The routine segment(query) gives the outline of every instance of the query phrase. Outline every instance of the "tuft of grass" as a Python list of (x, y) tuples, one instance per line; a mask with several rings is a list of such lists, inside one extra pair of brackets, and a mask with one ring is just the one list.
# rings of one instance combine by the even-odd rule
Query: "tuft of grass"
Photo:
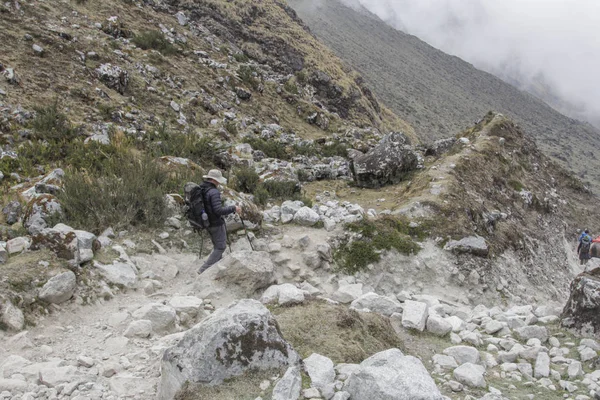
[(297, 95), (299, 94), (299, 90), (297, 85), (296, 84), (294, 79), (290, 79), (284, 83), (284, 90), (289, 93), (292, 94)]
[[(359, 313), (344, 306), (335, 306), (316, 301), (312, 301), (295, 307), (277, 307), (272, 310), (283, 335), (303, 358), (310, 356), (313, 352), (325, 355), (330, 358), (336, 363), (359, 363), (375, 353), (392, 348), (404, 349), (404, 345), (398, 338), (388, 319), (375, 313)], [(312, 329), (305, 329), (308, 325)]]
[(175, 396), (175, 400), (253, 400), (259, 397), (266, 398), (271, 398), (273, 385), (265, 391), (261, 391), (260, 384), (274, 376), (283, 376), (286, 370), (277, 370), (257, 371), (249, 371), (240, 376), (229, 379), (219, 385), (211, 386), (186, 382), (182, 388)]
[(146, 136), (141, 144), (142, 149), (147, 151), (151, 155), (155, 157), (172, 156), (187, 158), (203, 166), (212, 166), (214, 156), (218, 151), (215, 138), (211, 136), (199, 136), (195, 134), (190, 134), (178, 131), (171, 131), (164, 122), (153, 131), (153, 132)]
[(237, 124), (233, 121), (227, 121), (224, 127), (226, 131), (230, 134), (234, 136), (237, 136), (238, 134), (238, 129)]
[(259, 138), (248, 137), (244, 139), (245, 143), (251, 144), (252, 149), (262, 151), (268, 158), (277, 158), (283, 160), (290, 160), (290, 155), (288, 153), (285, 145), (277, 141), (273, 140), (266, 140)]
[(512, 180), (508, 182), (508, 185), (514, 190), (518, 192), (520, 192), (524, 187), (522, 183), (516, 180)]
[(172, 55), (177, 53), (177, 48), (168, 41), (165, 37), (163, 33), (158, 31), (152, 30), (148, 30), (140, 33), (134, 36), (133, 43), (138, 47), (144, 50), (155, 50), (159, 51), (162, 55)]
[(55, 103), (49, 106), (35, 108), (36, 114), (35, 118), (31, 121), (31, 127), (33, 130), (34, 138), (38, 140), (46, 140), (52, 142), (66, 142), (72, 140), (77, 136), (77, 132), (68, 119), (67, 116), (59, 111), (57, 103)]
[(370, 264), (380, 261), (381, 251), (394, 249), (400, 253), (407, 255), (420, 252), (420, 247), (415, 240), (422, 240), (428, 235), (422, 224), (412, 229), (407, 219), (401, 218), (384, 217), (374, 221), (366, 220), (347, 225), (347, 229), (353, 232), (360, 233), (363, 238), (345, 244), (338, 248), (334, 255), (338, 268), (346, 273), (354, 274), (363, 270)]
[(237, 73), (240, 80), (252, 88), (252, 89), (257, 90), (261, 82), (261, 80), (255, 67), (247, 65), (241, 65), (238, 69)]
[(109, 104), (105, 103), (101, 103), (98, 105), (98, 109), (102, 118), (106, 121), (110, 121), (112, 119), (112, 115), (115, 110), (115, 107)]
[(241, 63), (245, 63), (249, 61), (249, 57), (244, 53), (235, 53), (233, 56), (236, 61)]

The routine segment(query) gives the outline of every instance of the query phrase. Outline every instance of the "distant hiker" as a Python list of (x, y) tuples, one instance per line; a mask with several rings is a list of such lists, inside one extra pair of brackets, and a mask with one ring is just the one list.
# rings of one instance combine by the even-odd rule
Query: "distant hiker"
[(579, 256), (580, 264), (582, 265), (587, 263), (591, 257), (590, 256), (590, 249), (592, 241), (591, 234), (590, 236), (588, 228), (580, 235), (577, 250)]
[(228, 182), (222, 175), (221, 171), (215, 169), (209, 171), (208, 174), (203, 176), (204, 182), (199, 186), (202, 190), (206, 212), (208, 216), (209, 225), (206, 229), (210, 235), (214, 247), (212, 252), (204, 263), (197, 272), (201, 274), (221, 259), (227, 244), (227, 233), (223, 216), (235, 213), (241, 214), (242, 209), (238, 206), (222, 207), (221, 195), (218, 189), (219, 185), (224, 185)]

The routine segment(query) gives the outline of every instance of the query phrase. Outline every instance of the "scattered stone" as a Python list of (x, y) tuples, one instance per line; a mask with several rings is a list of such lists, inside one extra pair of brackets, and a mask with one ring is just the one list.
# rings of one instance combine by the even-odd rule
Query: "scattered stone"
[(54, 304), (60, 304), (70, 299), (73, 295), (77, 287), (76, 275), (71, 271), (67, 271), (53, 277), (45, 283), (40, 292), (38, 297), (43, 301)]
[(539, 352), (536, 360), (534, 370), (534, 376), (536, 379), (549, 377), (550, 373), (550, 358), (548, 353), (543, 352)]
[(469, 346), (456, 346), (447, 348), (442, 352), (446, 355), (453, 357), (459, 365), (467, 363), (476, 364), (479, 362), (480, 358), (479, 352), (476, 348)]
[(455, 369), (453, 375), (456, 380), (461, 383), (465, 385), (470, 387), (481, 388), (485, 388), (487, 385), (484, 377), (485, 371), (485, 367), (471, 363), (465, 363)]
[(391, 399), (400, 400), (411, 400), (415, 399), (426, 400), (442, 400), (443, 398), (431, 377), (419, 359), (411, 356), (404, 356), (399, 349), (391, 349), (373, 355), (361, 363), (358, 372), (351, 374), (346, 383), (344, 390), (349, 393), (352, 399), (387, 400)]
[(147, 320), (151, 321), (152, 327), (152, 331), (158, 333), (167, 331), (172, 329), (174, 326), (176, 318), (176, 311), (172, 307), (164, 305), (160, 303), (151, 303), (143, 306), (137, 310), (132, 314), (133, 318), (140, 320)]
[(451, 251), (457, 253), (469, 253), (477, 256), (486, 257), (488, 254), (489, 250), (484, 238), (477, 236), (470, 236), (462, 239), (458, 241), (451, 240), (444, 246), (444, 250)]
[[(0, 303), (0, 321), (2, 325), (6, 327), (6, 329), (14, 331), (21, 331), (24, 327), (25, 321), (24, 316), (22, 312), (19, 308), (15, 307), (10, 300), (5, 300)], [(2, 376), (0, 373), (0, 379)]]
[(95, 71), (97, 75), (99, 80), (103, 82), (106, 86), (116, 91), (122, 95), (124, 95), (129, 83), (129, 73), (125, 70), (117, 66), (114, 66), (110, 64), (101, 64)]
[(278, 381), (273, 390), (272, 396), (272, 400), (296, 400), (299, 398), (301, 390), (302, 382), (300, 371), (298, 367), (289, 367), (283, 377)]
[(427, 320), (426, 327), (428, 331), (438, 336), (445, 336), (451, 332), (453, 327), (447, 320), (437, 315), (430, 315)]
[(153, 326), (152, 321), (148, 320), (138, 320), (130, 323), (126, 329), (123, 335), (128, 338), (137, 337), (141, 338), (145, 338), (149, 337), (152, 333)]
[(350, 303), (358, 298), (362, 295), (362, 289), (363, 285), (361, 283), (355, 284), (349, 284), (345, 281), (343, 285), (341, 282), (338, 291), (334, 292), (331, 298), (336, 301), (345, 304)]
[(35, 43), (32, 47), (33, 50), (36, 55), (41, 56), (44, 54), (44, 49), (40, 46), (36, 44)]
[(307, 372), (311, 380), (311, 385), (319, 389), (323, 393), (333, 385), (336, 374), (335, 373), (333, 362), (328, 358), (318, 354), (314, 353), (307, 358), (303, 360), (306, 372)]
[(402, 315), (402, 325), (406, 328), (415, 329), (421, 332), (425, 329), (427, 319), (428, 315), (428, 311), (427, 304), (410, 300), (406, 300), (403, 307), (404, 309)]
[(320, 220), (320, 216), (316, 212), (310, 208), (306, 207), (303, 207), (298, 210), (294, 216), (293, 221), (298, 224), (304, 226), (314, 226)]
[(20, 253), (26, 250), (30, 247), (31, 243), (30, 239), (27, 237), (18, 237), (7, 241), (6, 245), (6, 249), (9, 255)]
[(388, 317), (395, 313), (401, 313), (403, 309), (402, 305), (396, 300), (386, 296), (377, 295), (376, 293), (371, 292), (366, 294), (365, 294), (353, 301), (350, 306), (351, 309), (362, 310), (366, 310), (378, 313)]

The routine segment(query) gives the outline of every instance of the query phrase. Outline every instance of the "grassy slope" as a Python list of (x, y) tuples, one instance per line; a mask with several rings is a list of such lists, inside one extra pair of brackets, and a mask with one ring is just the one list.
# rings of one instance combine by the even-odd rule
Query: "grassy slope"
[(489, 110), (501, 112), (513, 119), (538, 141), (541, 149), (576, 173), (590, 182), (597, 192), (600, 175), (595, 149), (600, 145), (600, 133), (592, 127), (564, 116), (531, 95), (520, 91), (492, 75), (478, 70), (468, 63), (433, 48), (417, 38), (393, 29), (372, 15), (356, 12), (336, 1), (320, 2), (318, 8), (309, 0), (289, 0), (291, 4), (316, 34), (341, 56), (362, 73), (367, 81), (393, 111), (413, 125), (418, 135), (430, 139), (450, 136), (476, 121)]

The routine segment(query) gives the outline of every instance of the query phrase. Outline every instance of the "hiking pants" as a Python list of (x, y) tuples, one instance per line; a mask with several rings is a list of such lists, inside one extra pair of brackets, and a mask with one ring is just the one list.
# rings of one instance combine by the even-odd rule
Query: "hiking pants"
[(220, 226), (210, 227), (206, 229), (210, 235), (213, 246), (213, 250), (201, 268), (201, 272), (207, 269), (219, 261), (222, 257), (226, 249), (227, 241), (227, 234), (225, 224)]

